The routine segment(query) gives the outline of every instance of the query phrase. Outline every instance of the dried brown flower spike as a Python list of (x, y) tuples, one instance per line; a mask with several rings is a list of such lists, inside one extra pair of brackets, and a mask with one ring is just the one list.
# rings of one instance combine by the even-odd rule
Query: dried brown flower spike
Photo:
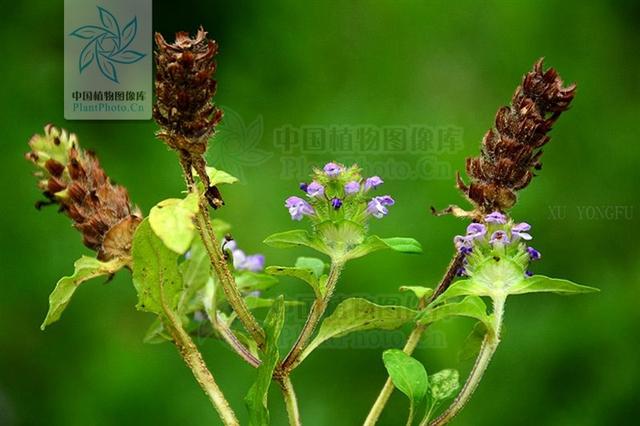
[(472, 181), (468, 187), (458, 175), (457, 185), (482, 214), (498, 211), (504, 211), (512, 207), (517, 199), (516, 192), (526, 187), (534, 176), (532, 169), (539, 170), (541, 167), (540, 158), (543, 152), (539, 149), (551, 139), (547, 134), (562, 112), (568, 109), (575, 93), (575, 83), (563, 88), (563, 81), (553, 68), (543, 71), (543, 59), (540, 59), (524, 77), (521, 85), (517, 87), (510, 105), (499, 108), (495, 121), (495, 129), (491, 129), (485, 134), (482, 144), (480, 157), (467, 158), (466, 170)]
[(128, 193), (124, 187), (112, 184), (94, 154), (80, 149), (75, 135), (47, 124), (44, 135), (35, 134), (29, 142), (31, 150), (25, 157), (40, 169), (35, 175), (42, 179), (37, 183), (48, 201), (36, 205), (58, 204), (63, 212), (74, 221), (74, 227), (83, 234), (83, 241), (86, 246), (98, 252), (98, 259), (105, 261), (118, 257), (123, 258), (129, 257), (133, 234), (141, 219), (139, 211), (130, 204)]
[(201, 27), (193, 40), (186, 31), (177, 33), (175, 43), (168, 44), (160, 33), (155, 33), (157, 48), (155, 59), (157, 68), (155, 85), (156, 91), (156, 102), (154, 108), (154, 118), (161, 128), (156, 135), (170, 147), (178, 152), (189, 183), (193, 185), (192, 168), (194, 168), (207, 188), (207, 197), (212, 207), (217, 208), (224, 204), (216, 186), (210, 187), (203, 155), (207, 149), (207, 142), (214, 132), (215, 125), (220, 121), (223, 112), (211, 102), (216, 90), (216, 81), (212, 78), (216, 70), (215, 56), (218, 50), (217, 42), (207, 39), (207, 34)]

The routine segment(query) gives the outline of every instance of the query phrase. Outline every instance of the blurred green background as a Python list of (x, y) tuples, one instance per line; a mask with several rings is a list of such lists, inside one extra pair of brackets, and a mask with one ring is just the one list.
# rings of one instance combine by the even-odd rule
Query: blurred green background
[[(246, 251), (265, 253), (269, 264), (290, 264), (300, 252), (267, 248), (260, 242), (270, 233), (294, 228), (282, 203), (306, 172), (298, 164), (320, 164), (331, 159), (369, 163), (392, 175), (404, 166), (415, 167), (424, 152), (386, 154), (380, 150), (287, 153), (273, 135), (282, 125), (322, 127), (349, 125), (454, 127), (463, 130), (456, 152), (431, 151), (426, 154), (440, 165), (435, 175), (385, 177), (384, 191), (397, 199), (389, 217), (372, 225), (372, 231), (383, 236), (412, 236), (423, 242), (425, 255), (409, 256), (381, 252), (350, 263), (339, 286), (340, 296), (358, 294), (382, 302), (411, 301), (396, 291), (401, 284), (432, 284), (440, 277), (452, 252), (452, 236), (463, 231), (465, 224), (451, 217), (434, 218), (427, 208), (463, 202), (453, 186), (453, 172), (463, 167), (465, 157), (474, 154), (499, 105), (506, 104), (524, 72), (541, 56), (567, 80), (580, 84), (572, 109), (560, 119), (545, 150), (543, 172), (522, 195), (513, 216), (532, 223), (536, 246), (545, 256), (534, 271), (602, 288), (601, 294), (567, 298), (548, 294), (509, 299), (503, 343), (471, 403), (453, 424), (467, 425), (636, 425), (639, 412), (638, 307), (640, 269), (637, 125), (640, 111), (639, 48), (640, 3), (633, 1), (457, 1), (341, 1), (323, 2), (277, 1), (184, 1), (154, 3), (154, 27), (166, 35), (203, 24), (220, 44), (217, 102), (230, 112), (212, 156), (243, 177), (243, 183), (224, 190), (228, 205), (218, 215), (234, 225), (234, 236)], [(40, 197), (23, 156), (28, 138), (49, 121), (78, 133), (82, 146), (96, 150), (110, 176), (128, 187), (132, 198), (145, 211), (162, 199), (178, 195), (184, 189), (175, 156), (153, 137), (153, 122), (65, 122), (62, 108), (63, 2), (35, 1), (3, 3), (2, 34), (2, 192), (0, 327), (0, 425), (213, 425), (220, 421), (171, 345), (144, 345), (141, 340), (152, 317), (134, 310), (135, 293), (125, 272), (106, 285), (94, 281), (82, 286), (61, 321), (43, 333), (38, 329), (47, 308), (47, 297), (59, 277), (71, 272), (74, 259), (86, 252), (67, 218), (48, 208), (38, 213), (32, 205)], [(306, 425), (361, 424), (386, 376), (381, 360), (382, 348), (402, 346), (402, 333), (369, 333), (360, 340), (345, 340), (340, 348), (318, 349), (293, 375)], [(469, 371), (469, 362), (459, 363), (456, 355), (472, 324), (459, 319), (432, 328), (416, 355), (431, 373), (447, 366)], [(201, 342), (206, 360), (242, 419), (247, 419), (242, 399), (255, 374), (217, 341)], [(395, 392), (379, 424), (405, 424), (407, 404), (403, 396)], [(273, 424), (285, 425), (286, 419), (279, 391), (271, 394)], [(302, 322), (303, 311), (289, 311), (285, 346)], [(287, 280), (275, 291), (309, 299), (305, 288)]]

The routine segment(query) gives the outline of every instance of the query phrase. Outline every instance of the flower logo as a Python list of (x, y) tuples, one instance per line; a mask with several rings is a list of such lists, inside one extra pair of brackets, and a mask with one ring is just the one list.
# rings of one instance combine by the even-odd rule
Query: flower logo
[(79, 57), (79, 68), (80, 74), (92, 64), (96, 62), (101, 74), (115, 83), (119, 83), (116, 64), (131, 64), (139, 61), (147, 55), (128, 48), (135, 39), (137, 32), (137, 18), (135, 17), (121, 30), (118, 22), (112, 13), (103, 8), (98, 6), (98, 13), (102, 26), (90, 25), (80, 26), (69, 35), (88, 41), (81, 51)]

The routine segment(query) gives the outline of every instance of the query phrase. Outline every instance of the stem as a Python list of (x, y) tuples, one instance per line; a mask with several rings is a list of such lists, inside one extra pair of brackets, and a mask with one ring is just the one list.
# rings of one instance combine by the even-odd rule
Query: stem
[[(384, 408), (394, 389), (394, 385), (390, 378), (387, 379), (381, 391), (371, 409), (364, 423), (364, 426), (371, 426), (376, 423)], [(424, 325), (420, 325), (413, 329), (403, 349), (404, 352), (409, 355), (412, 354), (420, 340), (422, 334), (426, 327)]]
[(300, 415), (298, 406), (297, 399), (293, 386), (292, 382), (288, 376), (282, 376), (278, 381), (282, 391), (288, 415), (289, 422), (290, 426), (300, 426), (301, 424)]
[(227, 325), (226, 323), (218, 318), (216, 312), (215, 317), (210, 317), (210, 322), (214, 330), (216, 330), (225, 342), (243, 359), (250, 365), (256, 369), (260, 365), (261, 361), (255, 357), (247, 347), (241, 342), (238, 339), (231, 329)]
[(241, 294), (229, 269), (225, 258), (211, 226), (208, 214), (208, 206), (200, 197), (200, 208), (195, 218), (196, 225), (208, 254), (213, 268), (221, 283), (224, 292), (229, 303), (246, 329), (257, 343), (259, 347), (263, 347), (265, 342), (265, 335), (260, 325), (248, 308)]
[(339, 262), (332, 262), (326, 284), (326, 290), (324, 296), (315, 300), (310, 310), (306, 321), (295, 343), (281, 365), (282, 374), (286, 376), (291, 371), (298, 366), (301, 361), (300, 357), (313, 333), (316, 327), (323, 315), (333, 294), (337, 282), (343, 267), (343, 263)]
[(190, 368), (195, 378), (210, 400), (225, 425), (240, 425), (233, 410), (230, 406), (224, 395), (212, 376), (194, 342), (184, 330), (179, 320), (171, 310), (165, 309), (166, 322), (173, 338), (174, 342), (187, 366)]
[[(427, 301), (420, 299), (418, 307), (421, 309), (434, 300), (447, 289), (454, 279), (462, 261), (462, 254), (456, 253), (451, 260), (443, 277), (434, 291)], [(373, 405), (364, 423), (364, 426), (370, 426), (375, 425), (379, 418), (394, 389), (394, 386), (390, 378), (387, 378), (386, 382)], [(422, 335), (426, 328), (426, 326), (416, 324), (408, 338), (403, 350), (406, 354), (411, 355), (415, 349)]]
[[(265, 341), (265, 335), (260, 325), (248, 308), (238, 289), (233, 276), (228, 268), (226, 260), (222, 252), (210, 222), (209, 213), (209, 206), (198, 193), (192, 172), (192, 166), (191, 161), (186, 160), (184, 155), (180, 155), (180, 162), (187, 186), (190, 192), (197, 194), (199, 199), (199, 210), (195, 217), (195, 223), (206, 250), (209, 256), (211, 264), (222, 285), (223, 290), (229, 303), (235, 312), (245, 328), (257, 343), (259, 347), (263, 348)], [(203, 170), (204, 176), (200, 179), (206, 179), (206, 170)]]
[(411, 401), (409, 409), (409, 413), (408, 418), (406, 424), (406, 426), (411, 426), (413, 422), (414, 414), (414, 403), (415, 402)]
[(454, 418), (462, 409), (469, 400), (481, 380), (500, 341), (500, 332), (504, 308), (505, 296), (493, 297), (494, 309), (493, 317), (494, 325), (494, 330), (486, 334), (476, 361), (461, 391), (452, 403), (439, 417), (429, 424), (429, 426), (441, 426), (446, 424)]

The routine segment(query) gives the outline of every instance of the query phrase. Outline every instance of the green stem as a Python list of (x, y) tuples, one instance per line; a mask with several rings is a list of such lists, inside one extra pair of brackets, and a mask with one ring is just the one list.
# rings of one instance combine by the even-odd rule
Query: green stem
[(300, 426), (301, 424), (300, 415), (298, 406), (297, 399), (293, 385), (289, 377), (288, 376), (284, 376), (277, 380), (281, 388), (283, 395), (287, 411), (290, 426)]
[[(421, 299), (418, 305), (418, 309), (422, 309), (446, 290), (453, 281), (456, 275), (456, 272), (462, 261), (462, 257), (460, 253), (456, 253), (453, 257), (448, 266), (442, 279), (428, 300)], [(394, 389), (394, 386), (390, 378), (387, 378), (386, 382), (373, 405), (364, 423), (364, 426), (370, 426), (375, 425)], [(426, 327), (421, 325), (416, 325), (409, 337), (403, 351), (409, 355), (413, 353)]]
[(255, 357), (247, 347), (241, 342), (239, 340), (227, 324), (214, 313), (214, 317), (210, 317), (210, 323), (212, 327), (229, 346), (243, 359), (250, 365), (255, 368), (256, 368), (260, 365), (261, 361)]
[(454, 418), (462, 409), (469, 400), (480, 382), (500, 341), (500, 332), (504, 310), (505, 296), (493, 297), (494, 310), (493, 315), (493, 330), (486, 334), (476, 361), (461, 391), (451, 404), (439, 417), (429, 424), (429, 426), (441, 426), (446, 424)]
[(415, 410), (413, 401), (411, 401), (409, 409), (408, 420), (407, 418), (406, 426), (411, 426), (413, 422), (414, 414), (414, 410)]
[[(371, 409), (364, 423), (364, 426), (372, 426), (377, 422), (384, 408), (394, 389), (394, 385), (390, 378), (387, 379), (381, 391)], [(415, 349), (425, 329), (424, 325), (418, 325), (412, 331), (403, 349), (406, 354), (411, 355)]]
[(313, 304), (310, 310), (306, 321), (295, 343), (281, 365), (282, 374), (286, 376), (301, 362), (301, 356), (311, 337), (316, 327), (323, 315), (333, 294), (337, 282), (343, 267), (343, 263), (339, 262), (332, 262), (326, 284), (326, 288), (324, 296), (316, 299)]
[(165, 321), (181, 356), (192, 372), (196, 380), (210, 400), (225, 425), (237, 426), (239, 423), (233, 410), (226, 399), (222, 391), (218, 386), (211, 373), (207, 367), (201, 354), (193, 341), (190, 337), (184, 330), (179, 320), (171, 310), (165, 308)]
[(200, 208), (195, 218), (196, 225), (210, 259), (212, 267), (218, 277), (228, 301), (245, 328), (257, 343), (259, 347), (263, 347), (265, 342), (265, 337), (264, 332), (256, 319), (250, 311), (243, 298), (228, 267), (227, 262), (221, 250), (220, 245), (212, 229), (208, 214), (208, 206), (200, 197)]

